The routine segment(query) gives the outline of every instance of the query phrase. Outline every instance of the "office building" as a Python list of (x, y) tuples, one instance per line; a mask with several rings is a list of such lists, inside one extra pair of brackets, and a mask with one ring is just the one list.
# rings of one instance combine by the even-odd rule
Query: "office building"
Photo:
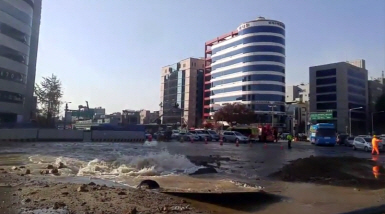
[(194, 127), (201, 126), (202, 122), (203, 90), (204, 60), (195, 58), (187, 58), (175, 64), (163, 67), (161, 71), (161, 77), (160, 114), (159, 112), (163, 124), (185, 124), (189, 127)]
[(236, 30), (205, 43), (205, 88), (204, 95), (204, 118), (207, 119), (211, 117), (218, 108), (228, 103), (241, 103), (246, 105), (253, 110), (259, 115), (255, 122), (271, 123), (272, 114), (275, 118), (274, 124), (277, 126), (283, 125), (285, 118), (280, 116), (285, 115), (285, 25), (281, 22), (260, 17), (255, 20), (243, 23)]
[(299, 85), (287, 86), (286, 87), (286, 95), (285, 102), (287, 103), (296, 102), (300, 102), (305, 103), (309, 102), (309, 84), (303, 84), (303, 83)]
[(37, 54), (41, 11), (41, 0), (0, 0), (0, 122), (18, 122), (29, 121), (36, 107), (36, 100), (33, 96), (35, 80)]
[(156, 123), (157, 118), (158, 120), (159, 115), (159, 111), (156, 111), (152, 112), (148, 110), (143, 110), (145, 109), (141, 110), (140, 111), (140, 124), (145, 124)]
[[(355, 135), (368, 133), (368, 123), (367, 119), (368, 113), (368, 72), (365, 68), (365, 60), (358, 60), (350, 62), (341, 62), (323, 65), (315, 66), (309, 68), (310, 96), (310, 112), (332, 112), (332, 117), (317, 119), (311, 116), (312, 120), (311, 123), (323, 122), (334, 123), (339, 133), (351, 133)], [(356, 65), (362, 66), (358, 68)]]

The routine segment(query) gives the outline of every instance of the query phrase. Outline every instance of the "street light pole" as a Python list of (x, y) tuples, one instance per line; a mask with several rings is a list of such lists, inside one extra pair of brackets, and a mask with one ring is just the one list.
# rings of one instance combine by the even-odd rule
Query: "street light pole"
[(362, 109), (364, 107), (356, 107), (358, 108), (353, 108), (349, 109), (349, 136), (352, 136), (351, 125), (351, 114), (352, 110)]
[(372, 112), (371, 115), (372, 131), (371, 133), (373, 136), (374, 132), (374, 121), (373, 123), (374, 118), (374, 114), (381, 113), (385, 112), (385, 111), (381, 111), (377, 112)]
[(272, 112), (272, 118), (271, 118), (272, 120), (271, 125), (272, 123), (272, 127), (274, 127), (274, 121), (273, 123), (274, 119), (274, 108), (277, 106), (275, 105), (271, 105), (267, 106), (272, 108), (271, 114)]

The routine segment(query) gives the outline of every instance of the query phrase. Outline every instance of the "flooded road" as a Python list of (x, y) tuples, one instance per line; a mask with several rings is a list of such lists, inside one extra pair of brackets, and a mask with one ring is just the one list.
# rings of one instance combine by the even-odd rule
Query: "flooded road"
[[(281, 203), (272, 204), (267, 210), (262, 211), (259, 205), (258, 213), (269, 213), (273, 210), (278, 211), (284, 208), (295, 213), (299, 209), (303, 211), (298, 213), (310, 212), (316, 207), (324, 207), (329, 211), (343, 208), (347, 210), (364, 207), (371, 203), (363, 199), (373, 197), (374, 192), (358, 192), (349, 188), (316, 185), (312, 184), (290, 183), (272, 181), (266, 177), (279, 170), (286, 164), (294, 160), (311, 156), (351, 156), (368, 159), (372, 158), (371, 154), (359, 151), (355, 151), (347, 147), (317, 147), (305, 142), (294, 142), (292, 150), (287, 149), (285, 143), (263, 144), (242, 144), (238, 147), (234, 144), (227, 143), (222, 146), (215, 142), (210, 142), (206, 144), (202, 142), (187, 143), (171, 142), (146, 142), (142, 144), (128, 143), (73, 143), (69, 142), (57, 143), (43, 142), (45, 143), (0, 143), (0, 167), (24, 166), (31, 170), (31, 176), (38, 177), (48, 180), (55, 180), (59, 182), (83, 182), (87, 180), (98, 180), (127, 186), (136, 187), (141, 180), (148, 179), (156, 180), (166, 191), (211, 193), (218, 192), (253, 192), (261, 190), (282, 196)], [(41, 175), (40, 171), (50, 165), (58, 165), (62, 162), (66, 167), (58, 170), (60, 175)], [(207, 204), (198, 202), (199, 206), (208, 208), (223, 213), (234, 213), (234, 209), (228, 208), (224, 209), (223, 205)], [(218, 173), (191, 176), (190, 174), (208, 165), (214, 166)], [(343, 205), (338, 197), (353, 197), (350, 202)], [(385, 162), (385, 156), (381, 155), (375, 160), (381, 163)], [(211, 163), (205, 162), (212, 159), (218, 160)], [(240, 208), (236, 213), (244, 213)]]

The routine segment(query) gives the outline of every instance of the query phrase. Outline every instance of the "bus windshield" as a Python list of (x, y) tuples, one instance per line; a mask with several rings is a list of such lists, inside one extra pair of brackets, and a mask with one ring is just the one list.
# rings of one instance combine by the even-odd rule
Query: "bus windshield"
[(335, 137), (335, 129), (327, 128), (319, 128), (318, 130), (317, 128), (316, 136), (319, 137)]

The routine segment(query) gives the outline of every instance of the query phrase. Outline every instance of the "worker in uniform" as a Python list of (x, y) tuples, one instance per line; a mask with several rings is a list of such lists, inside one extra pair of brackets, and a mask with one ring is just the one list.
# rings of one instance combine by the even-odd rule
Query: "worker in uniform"
[(379, 154), (378, 143), (382, 141), (379, 139), (378, 140), (375, 134), (372, 139), (372, 154), (374, 155), (375, 151), (376, 152), (378, 156)]
[(291, 143), (293, 139), (293, 137), (290, 133), (287, 135), (288, 145), (288, 149), (291, 149)]

